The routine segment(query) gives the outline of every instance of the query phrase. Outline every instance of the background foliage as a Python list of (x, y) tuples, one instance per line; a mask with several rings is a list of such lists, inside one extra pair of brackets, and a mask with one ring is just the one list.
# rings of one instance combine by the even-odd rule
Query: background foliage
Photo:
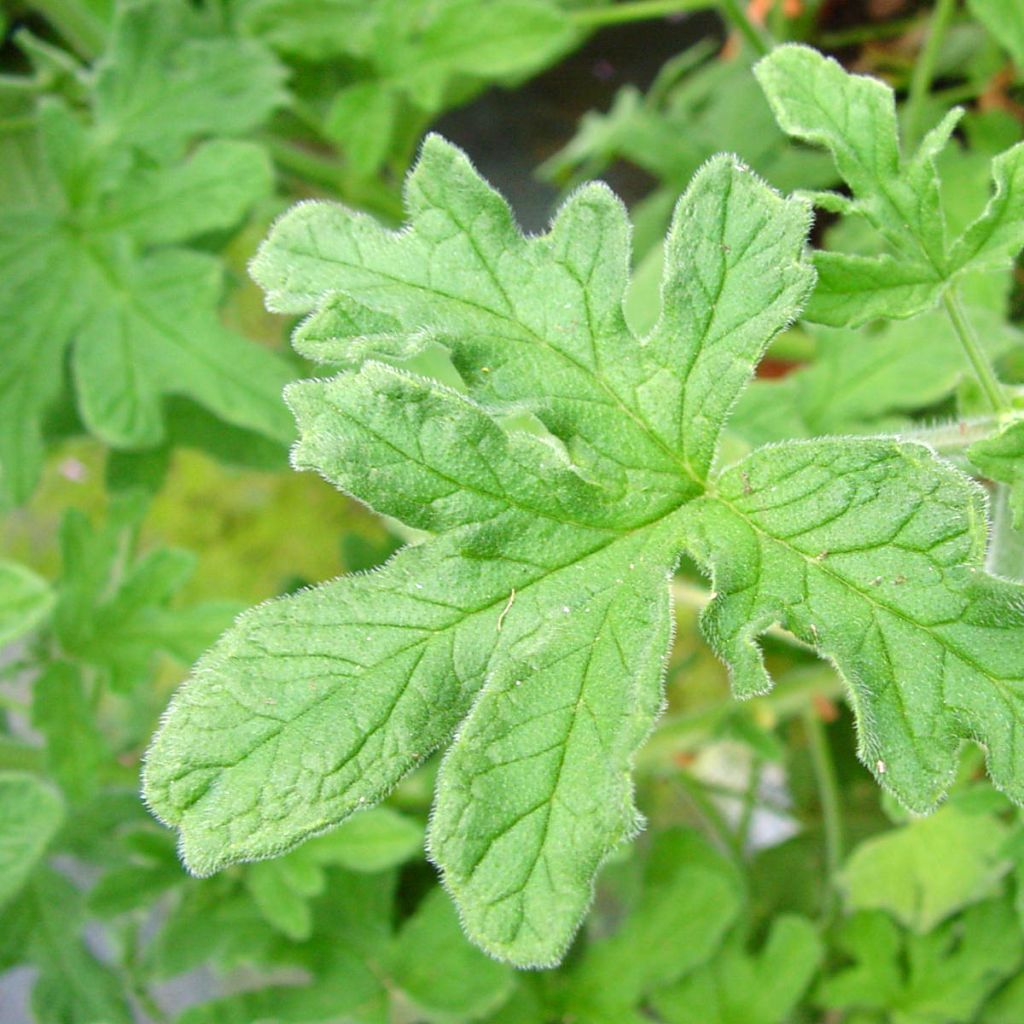
[[(1024, 1019), (1024, 833), (1019, 812), (985, 780), (980, 750), (965, 744), (949, 801), (930, 817), (914, 818), (881, 794), (854, 754), (853, 722), (835, 673), (780, 630), (765, 643), (775, 691), (741, 704), (730, 701), (725, 673), (694, 628), (708, 594), (696, 567), (684, 565), (675, 584), (677, 637), (666, 681), (668, 709), (638, 760), (638, 802), (650, 826), (603, 868), (594, 908), (562, 967), (518, 973), (471, 946), (422, 851), (436, 763), (427, 763), (379, 807), (280, 858), (191, 879), (139, 797), (140, 759), (173, 686), (246, 604), (380, 563), (411, 536), (286, 465), (295, 427), (279, 396), (285, 382), (312, 372), (283, 342), (290, 325), (265, 313), (244, 268), (272, 219), (297, 198), (334, 197), (394, 225), (401, 219), (401, 181), (427, 128), (442, 128), (511, 196), (528, 228), (542, 227), (560, 191), (602, 174), (631, 202), (636, 271), (626, 305), (630, 326), (644, 331), (657, 317), (661, 244), (675, 199), (712, 153), (731, 150), (781, 191), (842, 186), (829, 156), (781, 130), (751, 66), (772, 41), (802, 40), (895, 87), (906, 152), (956, 103), (967, 111), (937, 159), (950, 238), (963, 230), (988, 197), (992, 158), (1021, 139), (1024, 122), (1024, 15), (1015, 0), (923, 3), (731, 2), (496, 0), (43, 0), (4, 5), (0, 127), (0, 490), (6, 516), (0, 578), (0, 968), (0, 1021), (121, 1022), (623, 1022), (1017, 1024)], [(1024, 514), (1019, 423), (1001, 433), (944, 311), (852, 325), (818, 294), (806, 320), (779, 337), (737, 406), (724, 445), (730, 457), (778, 439), (895, 432), (927, 440), (959, 465), (989, 479), (995, 528), (988, 566), (1005, 577), (1024, 578), (1024, 548), (1011, 522)], [(1024, 291), (1018, 271), (983, 265), (961, 279), (962, 306), (1016, 409), (1024, 376)], [(812, 241), (830, 253), (882, 260), (893, 244), (846, 211), (819, 211)], [(924, 307), (920, 281), (899, 297), (903, 316)], [(417, 366), (439, 375), (452, 371), (428, 351)]]

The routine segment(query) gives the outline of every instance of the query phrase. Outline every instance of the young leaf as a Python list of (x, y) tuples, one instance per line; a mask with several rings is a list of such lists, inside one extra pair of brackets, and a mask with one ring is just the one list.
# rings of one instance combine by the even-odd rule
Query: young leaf
[(853, 194), (852, 202), (828, 195), (820, 198), (823, 204), (863, 216), (891, 251), (871, 257), (824, 251), (815, 256), (820, 281), (804, 316), (830, 325), (856, 325), (876, 317), (909, 317), (933, 306), (949, 283), (965, 271), (1006, 267), (1024, 244), (1024, 144), (1015, 146), (991, 161), (994, 194), (986, 207), (953, 243), (948, 242), (935, 157), (943, 150), (963, 111), (954, 110), (928, 134), (912, 158), (900, 152), (894, 95), (890, 87), (873, 78), (848, 74), (838, 63), (805, 46), (788, 45), (775, 49), (754, 70), (781, 127), (792, 136), (827, 148)]
[[(589, 901), (594, 873), (608, 851), (637, 828), (628, 764), (660, 707), (660, 674), (669, 639), (668, 575), (678, 557), (686, 504), (703, 488), (722, 421), (771, 335), (792, 318), (812, 279), (802, 257), (808, 210), (771, 192), (727, 158), (708, 163), (679, 205), (670, 242), (663, 321), (644, 346), (628, 334), (620, 311), (628, 266), (627, 227), (622, 205), (600, 185), (581, 190), (561, 210), (548, 235), (528, 240), (517, 231), (508, 208), (453, 147), (431, 137), (407, 188), (411, 229), (396, 235), (337, 206), (307, 203), (282, 220), (252, 267), (275, 308), (306, 312), (335, 292), (357, 292), (359, 304), (324, 303), (313, 322), (341, 348), (346, 334), (372, 318), (381, 350), (411, 331), (443, 338), (469, 387), (468, 396), (378, 364), (289, 391), (303, 431), (296, 457), (385, 512), (440, 536), (401, 553), (378, 573), (339, 580), (244, 615), (180, 693), (147, 759), (146, 794), (155, 812), (181, 829), (183, 855), (199, 873), (289, 847), (380, 798), (408, 770), (462, 727), (442, 769), (430, 843), (473, 939), (518, 964), (551, 963), (565, 949)], [(558, 441), (502, 431), (490, 413), (514, 407), (534, 410)]]

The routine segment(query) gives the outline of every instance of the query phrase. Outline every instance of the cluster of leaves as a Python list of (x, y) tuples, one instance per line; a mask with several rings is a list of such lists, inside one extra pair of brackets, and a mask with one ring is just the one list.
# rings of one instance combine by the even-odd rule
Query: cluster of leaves
[[(657, 181), (631, 218), (604, 184), (576, 186), (543, 234), (529, 237), (461, 150), (424, 129), (491, 83), (511, 88), (580, 45), (589, 27), (630, 17), (630, 4), (481, 0), (233, 0), (48, 3), (16, 36), (20, 72), (0, 79), (0, 335), (0, 484), (6, 504), (30, 498), (49, 450), (84, 432), (107, 449), (105, 516), (65, 510), (57, 537), (61, 570), (44, 578), (29, 555), (0, 562), (0, 917), (0, 969), (40, 1022), (324, 1022), (782, 1024), (832, 1018), (857, 1024), (1017, 1024), (1024, 1016), (1024, 765), (1020, 751), (1024, 673), (1024, 342), (1012, 269), (1024, 241), (1024, 153), (1019, 112), (1024, 20), (1006, 0), (938, 4), (920, 65), (864, 48), (909, 98), (804, 46), (693, 48), (666, 64), (646, 95), (628, 85), (541, 172), (572, 187), (624, 158)], [(176, 447), (191, 445), (241, 467), (276, 469), (297, 428), (293, 466), (310, 470), (379, 513), (408, 544), (380, 568), (308, 588), (282, 578), (278, 598), (242, 614), (234, 601), (188, 601), (182, 591), (202, 558), (139, 539)], [(283, 194), (304, 201), (279, 218), (250, 266), (271, 310), (300, 320), (288, 355), (244, 338), (256, 320), (237, 270)], [(828, 6), (809, 2), (792, 18), (777, 4), (767, 27), (793, 40), (816, 41)], [(935, 76), (978, 105), (950, 111)], [(170, 685), (206, 649), (159, 723)], [(763, 29), (740, 21), (748, 47), (765, 45)]]

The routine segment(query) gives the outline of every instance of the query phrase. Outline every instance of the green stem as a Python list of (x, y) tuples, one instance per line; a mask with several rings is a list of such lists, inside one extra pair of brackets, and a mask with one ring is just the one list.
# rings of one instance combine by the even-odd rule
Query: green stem
[(950, 286), (943, 295), (943, 303), (984, 394), (996, 414), (1007, 414), (1011, 412), (1010, 404), (974, 331), (964, 311), (954, 285)]
[(704, 790), (702, 782), (685, 771), (680, 771), (677, 776), (677, 780), (688, 796), (709, 830), (719, 841), (724, 848), (738, 863), (742, 863), (743, 855), (737, 836), (714, 801)]
[(713, 5), (712, 0), (632, 0), (632, 2), (618, 3), (605, 7), (580, 9), (571, 12), (571, 16), (577, 27), (584, 30), (590, 30), (612, 25), (659, 18), (671, 15), (705, 9)]
[(826, 865), (828, 878), (828, 888), (822, 912), (826, 918), (831, 916), (835, 890), (835, 881), (841, 868), (844, 852), (844, 842), (842, 810), (835, 770), (824, 725), (818, 712), (812, 704), (805, 708), (803, 715), (821, 811), (825, 840)]
[(823, 50), (834, 50), (892, 37), (901, 36), (919, 24), (921, 18), (915, 17), (859, 26), (825, 33), (817, 38), (816, 45)]
[(737, 841), (740, 851), (746, 851), (754, 814), (759, 802), (759, 794), (761, 786), (763, 763), (762, 758), (754, 756), (751, 763), (749, 780), (743, 799), (739, 821), (737, 827)]
[(762, 32), (757, 29), (747, 16), (740, 5), (739, 0), (720, 0), (720, 5), (728, 18), (743, 37), (754, 52), (760, 56), (765, 56), (771, 51), (771, 45), (765, 38)]
[(926, 40), (921, 53), (914, 67), (909, 88), (905, 125), (907, 143), (915, 146), (920, 136), (920, 127), (924, 104), (928, 96), (942, 44), (955, 10), (956, 0), (937, 0)]

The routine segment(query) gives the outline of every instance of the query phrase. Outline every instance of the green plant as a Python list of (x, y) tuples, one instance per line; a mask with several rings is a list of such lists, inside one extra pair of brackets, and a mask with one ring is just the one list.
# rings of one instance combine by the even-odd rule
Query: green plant
[[(316, 0), (12, 0), (0, 62), (0, 346), (0, 486), (7, 511), (0, 576), (0, 1012), (14, 1024), (252, 1024), (568, 1024), (1018, 1024), (1024, 1017), (1024, 834), (1017, 736), (1022, 662), (1024, 297), (1020, 271), (1024, 72), (1017, 9), (1003, 0), (940, 1), (903, 19), (822, 3), (719, 4), (731, 41), (692, 43), (685, 18), (698, 0)], [(543, 132), (509, 131), (540, 162), (558, 130), (563, 148), (539, 170), (568, 189), (548, 232), (529, 237), (458, 147), (423, 132), (448, 110), (442, 129), (476, 148), (458, 108), (486, 89), (492, 118), (529, 77), (566, 58), (567, 66), (529, 86)], [(607, 114), (574, 118), (596, 98), (588, 81), (632, 67), (628, 39), (639, 39), (654, 82), (645, 93), (625, 80)], [(649, 52), (678, 33), (680, 51), (657, 69)], [(605, 171), (630, 200), (630, 215), (606, 186), (580, 182)]]
[[(773, 335), (793, 320), (814, 280), (803, 254), (809, 211), (797, 200), (781, 200), (729, 159), (707, 163), (677, 206), (665, 251), (661, 314), (649, 337), (632, 337), (623, 320), (627, 230), (620, 205), (600, 186), (578, 190), (540, 239), (524, 240), (500, 198), (477, 177), (462, 154), (433, 137), (406, 185), (409, 229), (397, 236), (338, 207), (305, 205), (279, 222), (252, 267), (274, 310), (309, 315), (295, 337), (300, 352), (346, 370), (329, 380), (294, 384), (288, 393), (301, 433), (293, 459), (408, 526), (437, 534), (372, 576), (342, 581), (263, 607), (241, 620), (206, 659), (173, 705), (146, 765), (146, 792), (155, 813), (181, 830), (183, 858), (199, 874), (288, 848), (381, 797), (436, 746), (451, 744), (440, 771), (429, 845), (471, 937), (491, 952), (523, 966), (558, 960), (590, 901), (594, 874), (607, 853), (638, 827), (628, 768), (660, 705), (659, 679), (669, 637), (665, 579), (685, 550), (709, 569), (717, 593), (703, 616), (704, 635), (731, 667), (737, 697), (770, 688), (756, 638), (776, 621), (835, 662), (850, 687), (863, 763), (908, 807), (927, 812), (948, 789), (959, 736), (984, 741), (995, 784), (1021, 800), (1016, 689), (1024, 679), (1021, 586), (985, 573), (986, 516), (982, 494), (924, 445), (880, 437), (778, 443), (719, 470), (714, 456), (725, 419)], [(784, 125), (832, 148), (868, 217), (891, 243), (935, 249), (938, 181), (924, 156), (902, 171), (876, 121), (895, 127), (890, 96), (877, 83), (849, 78), (809, 49), (782, 49), (758, 69)], [(852, 293), (868, 313), (914, 313), (940, 290), (894, 305), (892, 281), (922, 277), (924, 263), (821, 253), (813, 310), (846, 310)], [(927, 273), (942, 283), (977, 262), (1003, 261), (1021, 243), (1014, 151), (996, 162), (997, 196), (958, 246), (972, 255), (934, 256)], [(431, 340), (447, 347), (466, 395), (373, 360), (406, 356)], [(808, 94), (831, 126), (830, 102), (868, 113), (868, 124), (825, 136), (810, 123)], [(494, 417), (529, 411), (547, 432), (505, 431)], [(998, 388), (981, 354), (967, 347), (987, 389)], [(330, 735), (331, 756), (310, 758)]]

